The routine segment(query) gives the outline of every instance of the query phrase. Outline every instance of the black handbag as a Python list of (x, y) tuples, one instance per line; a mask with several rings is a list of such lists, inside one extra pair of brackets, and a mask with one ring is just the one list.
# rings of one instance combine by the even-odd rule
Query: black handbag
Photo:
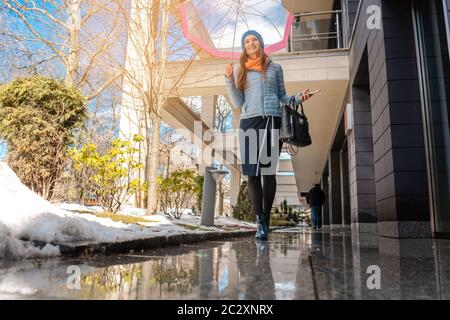
[[(308, 120), (304, 112), (302, 101), (298, 104), (295, 103), (295, 97), (291, 97), (291, 98), (288, 104), (282, 106), (282, 112), (280, 132), (280, 140), (288, 145), (292, 152), (291, 155), (295, 155), (298, 151), (298, 148), (296, 152), (293, 147), (305, 147), (312, 144), (311, 137), (309, 131), (309, 127)], [(301, 107), (301, 112), (298, 111), (299, 104)]]

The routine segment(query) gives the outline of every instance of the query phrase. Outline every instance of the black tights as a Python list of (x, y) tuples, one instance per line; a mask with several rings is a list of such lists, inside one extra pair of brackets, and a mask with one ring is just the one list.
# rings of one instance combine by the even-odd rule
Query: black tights
[(273, 203), (275, 197), (276, 189), (276, 175), (264, 175), (262, 176), (248, 176), (248, 187), (250, 199), (254, 210), (256, 215), (262, 215), (266, 220), (267, 224), (269, 224), (270, 218), (270, 214)]

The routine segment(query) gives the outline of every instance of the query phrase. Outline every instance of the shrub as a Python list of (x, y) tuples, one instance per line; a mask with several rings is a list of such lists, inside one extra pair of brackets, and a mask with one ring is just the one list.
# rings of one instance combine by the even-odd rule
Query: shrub
[(50, 199), (54, 196), (55, 188), (62, 175), (67, 159), (67, 148), (73, 141), (74, 132), (81, 128), (86, 118), (86, 100), (76, 88), (66, 86), (62, 81), (37, 76), (25, 78), (19, 78), (9, 83), (0, 86), (0, 138), (6, 140), (8, 144), (8, 162), (10, 166), (27, 186), (45, 198)]
[(196, 194), (196, 198), (195, 211), (192, 212), (195, 212), (197, 214), (201, 212), (202, 203), (203, 191), (204, 176), (202, 175), (198, 175), (196, 178), (197, 190)]
[[(69, 153), (74, 163), (74, 167), (82, 192), (92, 197), (106, 210), (113, 213), (117, 212), (133, 193), (146, 189), (142, 179), (135, 178), (139, 169), (144, 166), (136, 160), (139, 150), (133, 147), (131, 142), (117, 139), (112, 142), (112, 146), (106, 153), (102, 155), (97, 151), (98, 146), (94, 144), (86, 144), (80, 149), (71, 149)], [(136, 143), (145, 139), (139, 135), (135, 135), (133, 141)]]
[(184, 209), (188, 207), (195, 194), (199, 192), (199, 185), (197, 181), (197, 176), (194, 170), (187, 169), (183, 170), (178, 170), (171, 173), (165, 178), (161, 177), (158, 177), (158, 183), (161, 197), (160, 202), (161, 208), (166, 215), (171, 216), (177, 219), (181, 218)]
[(279, 215), (271, 215), (270, 220), (270, 224), (271, 226), (286, 227), (292, 227), (296, 226), (296, 223), (291, 221), (286, 221), (284, 217), (280, 217)]
[(235, 218), (243, 221), (254, 222), (256, 221), (255, 215), (252, 207), (248, 192), (248, 182), (244, 180), (241, 184), (236, 205), (237, 206), (232, 206), (232, 216)]

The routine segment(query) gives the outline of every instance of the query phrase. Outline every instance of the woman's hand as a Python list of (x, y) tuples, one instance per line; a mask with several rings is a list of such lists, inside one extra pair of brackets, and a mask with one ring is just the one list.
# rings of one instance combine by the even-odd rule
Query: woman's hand
[(301, 92), (302, 100), (303, 101), (305, 101), (309, 99), (310, 98), (309, 89), (306, 89)]
[(225, 70), (225, 76), (229, 78), (233, 75), (233, 66), (232, 64), (228, 64)]

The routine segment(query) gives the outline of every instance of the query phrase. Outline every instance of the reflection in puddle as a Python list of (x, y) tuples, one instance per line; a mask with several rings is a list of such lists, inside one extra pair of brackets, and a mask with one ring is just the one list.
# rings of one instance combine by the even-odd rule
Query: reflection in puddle
[[(291, 235), (279, 235), (273, 237), (275, 241), (264, 243), (256, 243), (252, 237), (228, 242), (209, 242), (203, 245), (170, 248), (139, 254), (91, 258), (83, 261), (75, 259), (57, 259), (36, 263), (27, 262), (11, 268), (0, 268), (0, 295), (4, 298), (27, 298), (98, 299), (258, 299), (293, 298), (297, 269), (299, 261), (299, 238)], [(67, 272), (70, 265), (80, 269), (79, 289), (73, 289), (74, 275), (72, 271)], [(273, 274), (272, 265), (283, 265), (287, 272)], [(5, 290), (10, 287), (27, 287), (29, 293), (26, 297), (21, 291)], [(279, 294), (276, 293), (275, 279), (279, 280)], [(275, 259), (271, 263), (271, 255)], [(284, 290), (287, 286), (291, 290)], [(68, 287), (68, 282), (73, 285)]]
[[(252, 237), (225, 242), (209, 242), (149, 251), (138, 254), (130, 254), (85, 258), (68, 258), (15, 262), (0, 262), (0, 298), (7, 299), (231, 299), (312, 299), (317, 297), (324, 299), (373, 299), (450, 298), (450, 263), (450, 241), (420, 240), (398, 240), (366, 235), (356, 239), (347, 232), (303, 232), (272, 233), (270, 242), (256, 243)], [(365, 286), (367, 276), (366, 267), (374, 264), (380, 266), (382, 277), (382, 290), (368, 290)], [(79, 289), (70, 289), (74, 282), (78, 281)], [(79, 277), (74, 272), (69, 270), (79, 270)]]
[(179, 257), (169, 257), (165, 259), (161, 259), (151, 260), (139, 263), (121, 265), (117, 265), (95, 269), (95, 271), (84, 274), (81, 278), (81, 288), (80, 293), (83, 292), (83, 297), (93, 299), (151, 299), (168, 298), (171, 293), (176, 293), (182, 295), (189, 294), (198, 282), (198, 267), (196, 267), (195, 259), (189, 259), (189, 256), (181, 256)]

